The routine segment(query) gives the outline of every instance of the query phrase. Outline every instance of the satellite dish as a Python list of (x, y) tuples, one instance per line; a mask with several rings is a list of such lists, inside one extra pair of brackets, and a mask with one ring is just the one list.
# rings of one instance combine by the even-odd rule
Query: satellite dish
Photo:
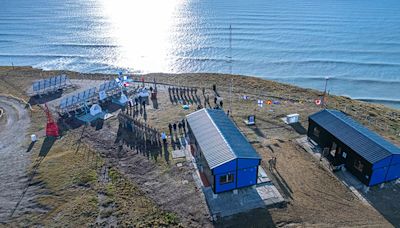
[(102, 108), (97, 104), (95, 104), (91, 106), (90, 111), (90, 115), (95, 116), (100, 113), (102, 112)]

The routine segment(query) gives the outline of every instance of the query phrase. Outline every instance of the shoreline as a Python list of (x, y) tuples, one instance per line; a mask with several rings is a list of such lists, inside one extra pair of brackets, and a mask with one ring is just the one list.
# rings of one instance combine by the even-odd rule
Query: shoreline
[[(204, 75), (212, 74), (215, 75), (227, 75), (248, 77), (253, 78), (257, 78), (268, 81), (271, 81), (292, 86), (294, 86), (306, 89), (314, 90), (318, 91), (322, 93), (322, 91), (311, 86), (305, 86), (299, 85), (302, 83), (291, 83), (292, 80), (288, 81), (274, 77), (269, 78), (268, 76), (258, 75), (252, 75), (230, 74), (225, 73), (205, 72), (181, 72), (177, 73), (153, 72), (148, 73), (132, 72), (128, 68), (127, 75), (158, 75), (156, 74), (171, 75), (193, 74)], [(380, 97), (354, 96), (349, 95), (345, 94), (334, 93), (330, 93), (331, 95), (338, 96), (346, 97), (351, 99), (369, 103), (373, 104), (377, 104), (384, 105), (389, 108), (400, 110), (400, 99)], [(116, 73), (109, 73), (108, 71), (100, 72), (94, 72), (76, 71), (81, 74), (90, 75), (116, 75)], [(46, 69), (41, 69), (44, 71), (73, 72), (73, 71), (66, 70)], [(349, 80), (352, 81), (357, 81), (359, 80), (347, 79), (338, 79), (339, 80), (344, 83)], [(40, 69), (33, 66), (13, 66), (16, 67), (30, 67), (34, 69)], [(360, 82), (370, 81), (372, 80), (366, 79), (359, 79)], [(322, 85), (324, 82), (324, 78), (320, 77), (321, 83)], [(393, 81), (382, 81), (385, 83), (390, 83)], [(329, 80), (337, 80), (336, 78), (332, 78)], [(6, 66), (0, 66), (1, 67), (13, 67), (4, 65)], [(115, 69), (115, 72), (118, 72), (118, 69)], [(328, 93), (330, 92), (328, 89)]]

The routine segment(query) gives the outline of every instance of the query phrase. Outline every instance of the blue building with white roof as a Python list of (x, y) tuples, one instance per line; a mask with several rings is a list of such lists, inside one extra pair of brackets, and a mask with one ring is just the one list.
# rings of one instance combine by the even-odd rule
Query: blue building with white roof
[(400, 148), (384, 139), (380, 136), (358, 123), (344, 113), (336, 110), (330, 110), (326, 109), (309, 116), (308, 137), (317, 143), (329, 153), (325, 154), (335, 166), (339, 166), (343, 165), (356, 177), (367, 186), (371, 186), (400, 178)]
[(247, 140), (245, 136), (241, 133), (233, 122), (222, 110), (214, 109), (202, 109), (191, 114), (187, 115), (187, 119), (189, 132), (190, 142), (193, 154), (196, 158), (201, 172), (206, 177), (208, 182), (212, 186), (214, 193), (224, 192), (257, 184), (258, 166), (260, 165), (261, 159), (255, 150)]

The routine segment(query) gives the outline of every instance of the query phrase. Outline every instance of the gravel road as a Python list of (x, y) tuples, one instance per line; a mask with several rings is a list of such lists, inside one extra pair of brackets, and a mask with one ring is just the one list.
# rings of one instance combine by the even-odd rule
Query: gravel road
[[(4, 113), (0, 122), (0, 191), (0, 222), (6, 221), (11, 215), (18, 204), (24, 207), (30, 204), (29, 202), (31, 197), (25, 191), (27, 184), (28, 177), (27, 173), (27, 169), (30, 163), (30, 154), (26, 152), (26, 145), (28, 141), (27, 130), (30, 124), (30, 119), (28, 111), (24, 108), (24, 104), (15, 99), (3, 96), (0, 96), (0, 108), (3, 109)], [(21, 210), (14, 212), (14, 216), (21, 212)], [(21, 200), (24, 193), (26, 197)]]

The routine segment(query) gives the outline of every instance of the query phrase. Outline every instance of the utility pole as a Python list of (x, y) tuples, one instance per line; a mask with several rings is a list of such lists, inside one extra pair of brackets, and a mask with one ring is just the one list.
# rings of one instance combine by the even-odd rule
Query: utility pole
[(326, 94), (327, 86), (329, 78), (330, 77), (325, 77), (325, 86), (324, 91), (322, 104), (325, 109), (326, 107), (326, 101), (325, 103), (326, 99)]
[(229, 103), (230, 101), (229, 106), (229, 111), (231, 116), (232, 114), (232, 97), (233, 83), (233, 78), (231, 78), (230, 91), (230, 96), (229, 94), (230, 99), (229, 97), (230, 100)]
[(229, 71), (231, 75), (232, 73), (232, 27), (230, 23), (229, 32), (229, 58), (228, 56), (229, 60)]

